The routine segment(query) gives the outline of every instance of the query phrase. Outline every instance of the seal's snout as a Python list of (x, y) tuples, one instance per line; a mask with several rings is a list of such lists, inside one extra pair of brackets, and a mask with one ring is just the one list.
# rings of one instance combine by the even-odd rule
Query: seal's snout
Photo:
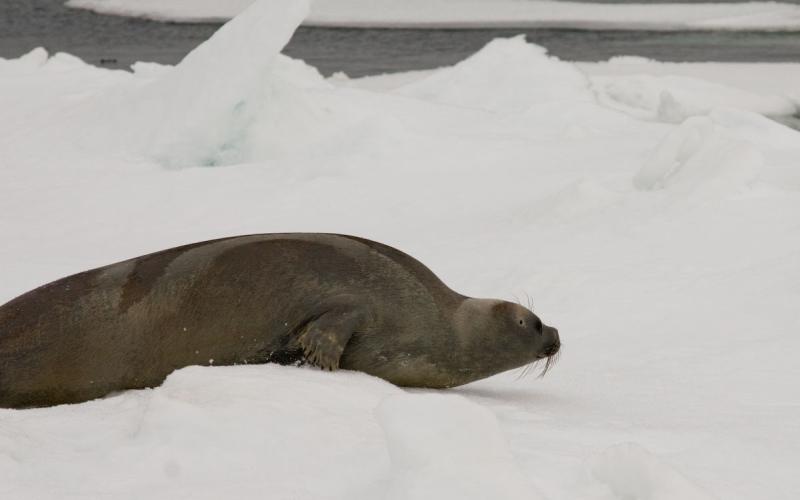
[(544, 351), (543, 352), (543, 356), (548, 357), (550, 357), (556, 354), (560, 349), (560, 342), (561, 341), (557, 340), (555, 342), (546, 347)]
[(543, 350), (541, 356), (544, 357), (550, 357), (554, 355), (559, 352), (561, 344), (557, 328), (547, 327), (547, 336), (551, 338), (549, 342)]

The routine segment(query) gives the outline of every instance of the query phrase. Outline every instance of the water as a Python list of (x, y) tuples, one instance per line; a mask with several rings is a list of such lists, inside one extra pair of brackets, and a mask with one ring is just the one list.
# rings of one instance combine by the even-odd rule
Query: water
[(494, 38), (525, 34), (528, 40), (547, 47), (550, 53), (569, 61), (600, 61), (616, 55), (639, 55), (665, 61), (733, 61), (800, 62), (800, 34), (777, 32), (663, 32), (641, 31), (598, 31), (555, 29), (518, 29), (398, 30), (301, 28), (284, 51), (288, 54), (303, 59), (327, 73), (342, 70), (352, 76), (397, 71), (433, 68), (454, 63), (470, 55)]
[[(525, 34), (529, 41), (546, 46), (551, 53), (564, 59), (578, 61), (598, 61), (617, 55), (638, 55), (666, 61), (741, 61), (800, 62), (800, 33), (784, 32), (698, 32), (598, 31), (563, 29), (463, 29), (441, 30), (395, 29), (300, 28), (284, 51), (289, 55), (305, 60), (327, 74), (342, 70), (351, 76), (431, 68), (452, 64), (473, 53), (493, 38)], [(215, 31), (219, 25), (166, 23), (104, 15), (63, 7), (63, 0), (0, 0), (0, 57), (17, 57), (38, 46), (43, 46), (51, 52), (64, 51), (76, 55), (93, 64), (116, 68), (126, 68), (137, 60), (174, 64)]]

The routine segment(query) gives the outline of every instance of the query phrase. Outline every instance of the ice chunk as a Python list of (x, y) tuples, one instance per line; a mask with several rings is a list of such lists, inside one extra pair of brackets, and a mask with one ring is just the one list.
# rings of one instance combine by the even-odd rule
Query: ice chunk
[[(286, 0), (260, 0), (221, 28), (208, 40), (193, 51), (175, 68), (132, 97), (131, 106), (135, 108), (144, 106), (150, 132), (146, 148), (163, 163), (172, 166), (226, 164), (238, 160), (248, 139), (248, 128), (269, 99), (269, 80), (280, 51), (307, 13), (308, 1)], [(287, 66), (285, 60), (280, 63), (283, 67)]]

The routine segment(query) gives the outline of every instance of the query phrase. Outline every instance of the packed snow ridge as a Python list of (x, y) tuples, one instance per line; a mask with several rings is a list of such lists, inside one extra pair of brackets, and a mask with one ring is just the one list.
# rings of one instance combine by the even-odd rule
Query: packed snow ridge
[(345, 74), (325, 79), (314, 68), (279, 53), (307, 11), (303, 1), (256, 2), (175, 67), (138, 62), (131, 72), (95, 68), (70, 55), (36, 50), (18, 59), (0, 60), (0, 249), (2, 302), (55, 278), (176, 245), (236, 234), (289, 231), (320, 231), (356, 234), (389, 243), (418, 257), (456, 291), (479, 297), (532, 297), (535, 311), (561, 331), (565, 350), (557, 367), (540, 381), (511, 372), (449, 391), (405, 390), (364, 374), (279, 366), (191, 367), (173, 373), (161, 387), (118, 394), (84, 404), (27, 410), (0, 410), (0, 499), (278, 498), (323, 499), (414, 498), (592, 500), (653, 499), (797, 500), (800, 431), (798, 276), (800, 272), (800, 133), (766, 117), (797, 112), (799, 64), (666, 64), (634, 58), (579, 65), (559, 60), (521, 38), (496, 40), (457, 65), (437, 70), (350, 80)]
[[(549, 27), (553, 28), (659, 30), (800, 30), (800, 5), (773, 2), (721, 3), (655, 3), (621, 4), (567, 2), (546, 0), (315, 0), (304, 24), (314, 26), (411, 28), (416, 27)], [(100, 13), (181, 22), (217, 22), (232, 18), (251, 4), (253, 0), (68, 0), (66, 6), (87, 9)]]

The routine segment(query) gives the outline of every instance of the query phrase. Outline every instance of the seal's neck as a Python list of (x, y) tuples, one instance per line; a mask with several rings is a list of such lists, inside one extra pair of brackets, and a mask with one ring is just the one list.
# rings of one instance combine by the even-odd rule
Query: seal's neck
[(486, 299), (466, 298), (459, 306), (453, 315), (453, 323), (457, 349), (451, 356), (451, 375), (457, 379), (455, 385), (460, 385), (490, 376), (510, 368), (504, 360), (508, 355), (502, 342), (498, 339), (497, 328), (493, 320), (493, 309), (504, 301), (493, 299)]
[(493, 299), (465, 298), (454, 312), (453, 323), (456, 334), (463, 346), (473, 343), (476, 339), (477, 334), (479, 337), (481, 331), (486, 331), (489, 327), (488, 323), (490, 319), (492, 308), (503, 301)]

